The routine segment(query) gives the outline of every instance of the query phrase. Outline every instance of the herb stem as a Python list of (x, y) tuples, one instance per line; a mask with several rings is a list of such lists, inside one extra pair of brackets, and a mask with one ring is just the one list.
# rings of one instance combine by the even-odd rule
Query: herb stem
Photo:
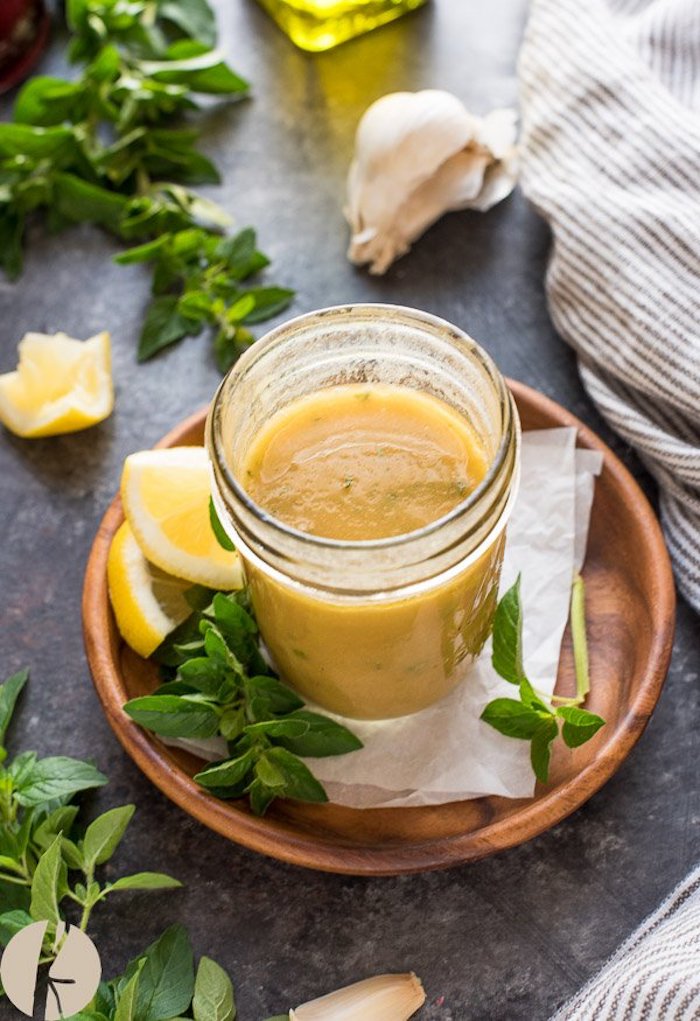
[(579, 704), (583, 703), (590, 691), (589, 660), (585, 616), (585, 584), (581, 574), (576, 574), (572, 586), (570, 616), (575, 669), (577, 698)]
[(561, 696), (557, 695), (547, 696), (536, 689), (536, 693), (545, 699), (550, 697), (552, 704), (563, 705), (570, 705), (574, 706), (579, 705), (581, 700), (578, 696)]
[(30, 885), (28, 878), (21, 878), (16, 876), (12, 876), (5, 873), (0, 873), (0, 881), (12, 884), (26, 887)]

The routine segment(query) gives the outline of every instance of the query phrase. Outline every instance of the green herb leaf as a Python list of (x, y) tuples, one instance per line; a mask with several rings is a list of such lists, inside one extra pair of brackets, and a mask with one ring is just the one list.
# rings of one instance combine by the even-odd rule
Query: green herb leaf
[(165, 348), (180, 340), (192, 331), (192, 320), (185, 318), (178, 309), (178, 300), (175, 296), (167, 295), (155, 299), (151, 304), (147, 312), (139, 343), (138, 354), (139, 361), (146, 361)]
[(107, 782), (107, 778), (92, 765), (69, 757), (58, 756), (39, 760), (33, 764), (26, 774), (17, 779), (14, 794), (16, 801), (23, 806), (34, 806), (60, 798), (71, 797), (80, 791), (102, 786)]
[(576, 657), (577, 699), (554, 699), (570, 703), (556, 707), (535, 690), (525, 674), (522, 658), (522, 611), (520, 601), (520, 576), (516, 583), (504, 596), (497, 607), (493, 639), (493, 666), (504, 679), (519, 686), (519, 700), (504, 698), (495, 699), (484, 708), (481, 718), (504, 735), (531, 740), (531, 762), (537, 779), (545, 783), (548, 778), (552, 742), (559, 734), (558, 719), (563, 720), (562, 738), (569, 747), (574, 748), (586, 742), (605, 724), (602, 718), (571, 703), (583, 701), (589, 689), (588, 666), (583, 605), (583, 582), (579, 576), (575, 579), (572, 591), (572, 628), (576, 633), (575, 643), (579, 649)]
[(195, 779), (198, 783), (207, 788), (220, 788), (239, 787), (246, 779), (255, 762), (255, 752), (249, 749), (239, 756), (208, 767), (196, 775)]
[(263, 816), (272, 802), (274, 801), (277, 796), (278, 790), (268, 787), (259, 779), (255, 779), (250, 785), (248, 789), (249, 800), (252, 812), (258, 816)]
[(209, 514), (211, 526), (218, 543), (224, 550), (231, 551), (235, 551), (235, 546), (224, 529), (220, 521), (212, 498), (210, 496), (209, 505)]
[(274, 714), (285, 714), (303, 707), (304, 703), (295, 692), (274, 678), (263, 675), (257, 675), (244, 680), (245, 688), (248, 696), (251, 712), (255, 720), (263, 719)]
[(497, 673), (507, 681), (513, 684), (519, 684), (525, 675), (524, 673), (522, 647), (522, 614), (520, 598), (520, 575), (517, 580), (499, 601), (494, 619), (492, 663)]
[(128, 966), (123, 979), (119, 984), (118, 995), (122, 995), (127, 983), (141, 966), (140, 978), (138, 982), (136, 1016), (140, 1021), (166, 1021), (184, 1013), (190, 1005), (194, 989), (194, 968), (192, 951), (186, 931), (181, 925), (172, 925), (138, 958)]
[(517, 700), (506, 698), (497, 698), (489, 703), (483, 711), (480, 718), (489, 724), (502, 734), (515, 738), (532, 739), (541, 727), (543, 721), (539, 712)]
[(519, 686), (519, 692), (522, 703), (550, 715), (554, 715), (553, 709), (541, 698), (537, 694), (527, 678), (523, 676), (520, 681)]
[(206, 45), (195, 40), (179, 40), (169, 47), (166, 54), (167, 60), (146, 62), (141, 65), (146, 73), (157, 81), (178, 84), (186, 84), (193, 92), (221, 95), (233, 95), (245, 93), (249, 88), (248, 83), (229, 68), (217, 52)]
[[(165, 676), (171, 678), (154, 695), (130, 701), (124, 708), (134, 719), (155, 732), (180, 737), (221, 735), (228, 743), (229, 757), (206, 767), (195, 777), (198, 783), (217, 797), (236, 798), (248, 794), (253, 811), (261, 815), (276, 796), (323, 803), (327, 798), (324, 789), (297, 755), (320, 756), (343, 754), (361, 748), (361, 742), (348, 730), (327, 717), (304, 710), (303, 700), (274, 676), (259, 649), (257, 626), (251, 612), (247, 591), (228, 593), (196, 590), (190, 603), (196, 608), (184, 625), (157, 652), (158, 661), (167, 665)], [(206, 718), (203, 730), (194, 714), (203, 712)], [(196, 733), (188, 733), (191, 714)], [(183, 239), (184, 246), (194, 240)]]
[(135, 810), (135, 806), (131, 804), (111, 809), (97, 818), (87, 827), (83, 843), (83, 857), (85, 864), (89, 868), (102, 864), (109, 860), (114, 853), (123, 836)]
[(562, 706), (557, 709), (557, 715), (565, 721), (562, 730), (562, 737), (568, 747), (573, 748), (580, 746), (592, 738), (605, 723), (601, 717), (587, 710), (572, 706)]
[(126, 203), (124, 197), (70, 173), (58, 173), (54, 179), (54, 194), (55, 210), (69, 222), (91, 222), (116, 229), (124, 214)]
[(554, 718), (542, 722), (540, 727), (532, 737), (531, 746), (531, 763), (537, 779), (544, 783), (548, 782), (548, 774), (551, 755), (551, 744), (558, 734), (558, 726)]
[(25, 216), (17, 208), (0, 207), (0, 264), (10, 280), (16, 279), (21, 274), (23, 263), (23, 251), (22, 247), (25, 228)]
[(264, 721), (246, 726), (245, 733), (254, 738), (262, 735), (269, 738), (277, 738), (299, 739), (309, 731), (309, 724), (302, 720), (289, 718)]
[(129, 890), (151, 890), (180, 888), (183, 883), (166, 874), (155, 872), (141, 872), (121, 877), (105, 887), (106, 892)]
[(37, 757), (36, 753), (29, 751), (18, 753), (8, 767), (8, 771), (13, 781), (13, 786), (16, 788), (20, 786), (27, 780), (37, 761)]
[(133, 974), (124, 987), (116, 1003), (113, 1016), (113, 1021), (136, 1021), (137, 1017), (138, 991), (140, 976), (145, 961), (139, 961)]
[(0, 157), (8, 158), (17, 157), (24, 159), (54, 159), (58, 161), (68, 150), (73, 151), (75, 144), (75, 136), (72, 128), (62, 126), (42, 127), (18, 123), (0, 123)]
[(285, 734), (275, 735), (278, 743), (296, 755), (304, 757), (323, 757), (346, 754), (361, 749), (363, 745), (359, 738), (347, 728), (328, 717), (299, 708), (285, 718), (291, 721), (302, 721), (308, 725), (306, 731), (300, 736)]
[(215, 962), (207, 957), (201, 957), (197, 971), (192, 1005), (194, 1021), (233, 1021), (236, 1016), (236, 1010), (232, 983), (224, 970)]
[(57, 836), (51, 845), (41, 856), (34, 872), (31, 889), (31, 902), (29, 912), (34, 921), (45, 920), (55, 925), (60, 919), (58, 903), (59, 899), (59, 890), (62, 864), (61, 845), (61, 837)]
[(64, 835), (69, 832), (78, 813), (78, 807), (74, 805), (66, 805), (56, 809), (37, 825), (32, 834), (32, 842), (43, 851), (51, 844), (57, 835)]
[(294, 291), (278, 287), (258, 287), (246, 292), (249, 297), (253, 299), (253, 304), (250, 311), (243, 316), (244, 321), (249, 324), (255, 324), (270, 318), (285, 310), (294, 298)]
[(63, 857), (69, 869), (83, 870), (84, 864), (83, 852), (80, 846), (68, 838), (63, 837), (61, 844)]
[(160, 4), (158, 11), (159, 17), (171, 21), (189, 37), (197, 40), (208, 47), (214, 47), (216, 40), (216, 23), (213, 11), (206, 0), (166, 0)]
[(26, 911), (19, 909), (5, 912), (0, 915), (0, 942), (3, 946), (7, 946), (12, 937), (34, 921), (33, 917)]
[(164, 234), (153, 240), (131, 248), (115, 256), (113, 261), (120, 265), (127, 265), (151, 261), (168, 242), (169, 236)]
[[(192, 658), (181, 665), (178, 674), (179, 679), (191, 688), (213, 698), (217, 697), (222, 690), (222, 686), (226, 683), (228, 671), (223, 663), (205, 656)], [(158, 692), (159, 696), (162, 692), (162, 687)]]
[(0, 745), (4, 744), (5, 737), (12, 718), (17, 700), (28, 679), (28, 670), (24, 669), (14, 674), (5, 680), (0, 687)]
[(24, 84), (17, 95), (13, 112), (15, 122), (38, 126), (54, 126), (72, 118), (80, 104), (81, 86), (55, 77), (35, 75)]
[[(326, 803), (328, 799), (325, 790), (306, 765), (296, 756), (282, 747), (272, 747), (264, 754), (268, 764), (274, 766), (282, 775), (284, 779), (283, 785), (285, 797), (308, 802)], [(259, 778), (267, 783), (263, 777)]]
[(124, 705), (124, 711), (138, 724), (163, 736), (193, 738), (204, 738), (214, 736), (218, 730), (219, 715), (209, 704), (190, 700), (185, 696), (163, 695), (152, 695), (133, 699)]

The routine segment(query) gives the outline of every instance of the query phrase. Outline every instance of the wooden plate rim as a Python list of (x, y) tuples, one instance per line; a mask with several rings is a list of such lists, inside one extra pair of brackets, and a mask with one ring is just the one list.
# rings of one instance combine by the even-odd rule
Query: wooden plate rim
[[(672, 650), (675, 612), (675, 590), (670, 561), (659, 524), (648, 500), (629, 471), (603, 441), (579, 419), (546, 396), (521, 383), (509, 379), (508, 384), (518, 400), (528, 404), (557, 423), (577, 428), (577, 445), (601, 451), (614, 484), (633, 506), (658, 571), (650, 579), (649, 603), (653, 619), (653, 649), (636, 692), (621, 723), (595, 759), (564, 784), (523, 803), (517, 813), (469, 832), (410, 845), (377, 848), (343, 844), (335, 835), (298, 833), (289, 821), (269, 816), (259, 820), (233, 803), (226, 803), (206, 794), (176, 762), (168, 749), (130, 720), (122, 711), (122, 680), (105, 637), (110, 632), (110, 609), (106, 572), (107, 557), (112, 535), (123, 519), (119, 496), (115, 497), (99, 527), (87, 563), (82, 604), (84, 642), (94, 685), (112, 730), (135, 763), (162, 792), (192, 816), (220, 834), (248, 848), (289, 863), (341, 874), (376, 876), (407, 874), (449, 867), (476, 860), (531, 839), (567, 817), (593, 795), (617, 770), (641, 735), (656, 704), (666, 675)], [(206, 407), (186, 418), (156, 444), (157, 448), (172, 445), (204, 419)], [(393, 811), (422, 812), (422, 808), (402, 808)]]

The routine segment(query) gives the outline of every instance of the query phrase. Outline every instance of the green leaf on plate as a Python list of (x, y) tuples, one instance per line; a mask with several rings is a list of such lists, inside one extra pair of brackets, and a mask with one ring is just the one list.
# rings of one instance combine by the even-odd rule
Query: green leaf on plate
[(533, 736), (531, 742), (531, 763), (537, 779), (544, 783), (548, 782), (548, 777), (551, 754), (551, 744), (558, 734), (558, 728), (555, 718), (543, 721), (540, 727)]
[(519, 684), (524, 677), (522, 642), (522, 612), (520, 596), (520, 575), (517, 580), (499, 601), (495, 615), (493, 629), (493, 640), (492, 663), (497, 673), (511, 684)]
[(557, 709), (557, 715), (565, 721), (562, 730), (562, 738), (569, 748), (574, 748), (580, 746), (592, 738), (605, 723), (601, 717), (587, 710), (578, 707), (568, 706), (562, 706)]
[(142, 726), (164, 736), (192, 738), (205, 738), (214, 736), (218, 730), (219, 715), (213, 708), (205, 703), (192, 701), (186, 697), (173, 695), (154, 695), (135, 698), (125, 704), (124, 709), (129, 716)]

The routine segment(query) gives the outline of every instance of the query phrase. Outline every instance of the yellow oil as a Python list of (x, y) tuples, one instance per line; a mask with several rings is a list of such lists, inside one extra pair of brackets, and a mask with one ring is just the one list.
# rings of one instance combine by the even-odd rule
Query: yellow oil
[(297, 46), (307, 51), (323, 51), (395, 19), (423, 5), (428, 0), (258, 0)]

